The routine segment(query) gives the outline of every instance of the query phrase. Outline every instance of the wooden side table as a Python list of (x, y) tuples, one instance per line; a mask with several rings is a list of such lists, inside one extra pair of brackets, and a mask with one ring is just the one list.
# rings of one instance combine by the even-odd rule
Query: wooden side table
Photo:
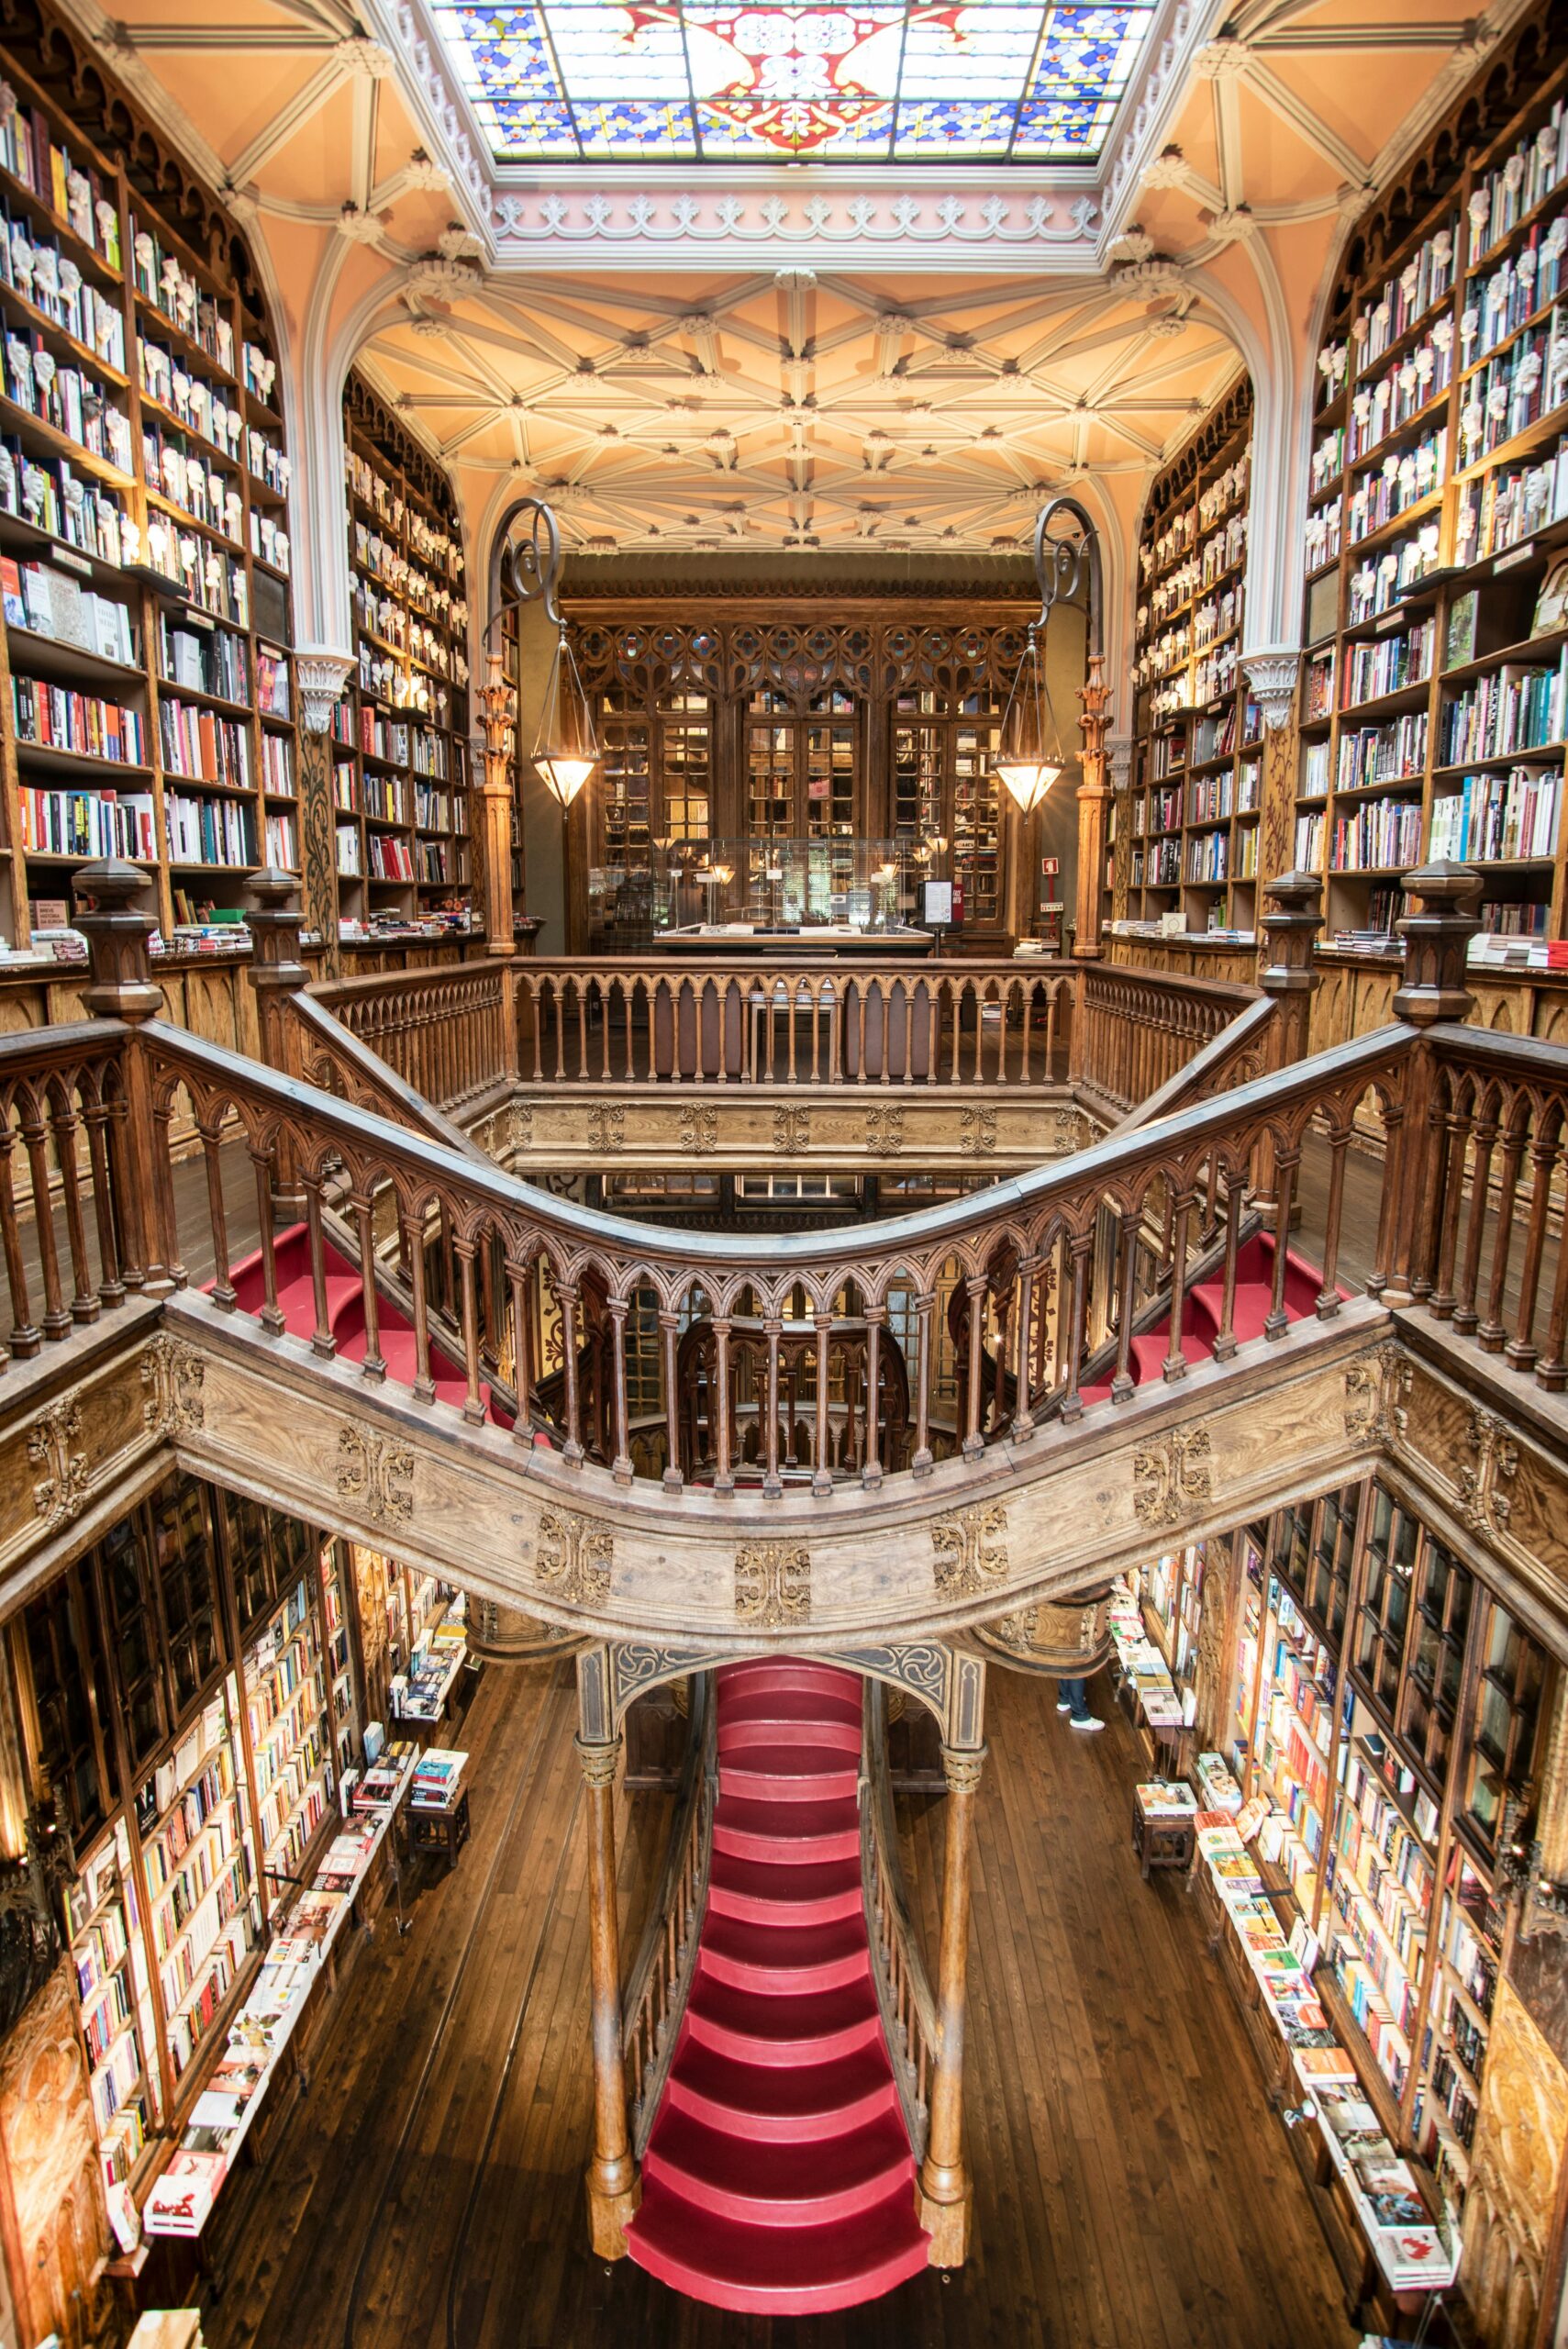
[(411, 1846), (415, 1854), (426, 1852), (443, 1854), (448, 1868), (453, 1865), (470, 1833), (468, 1788), (464, 1787), (448, 1809), (433, 1809), (409, 1804), (407, 1810)]
[(1146, 1813), (1135, 1795), (1132, 1822), (1132, 1842), (1144, 1881), (1155, 1869), (1187, 1869), (1193, 1858), (1195, 1831), (1192, 1814)]

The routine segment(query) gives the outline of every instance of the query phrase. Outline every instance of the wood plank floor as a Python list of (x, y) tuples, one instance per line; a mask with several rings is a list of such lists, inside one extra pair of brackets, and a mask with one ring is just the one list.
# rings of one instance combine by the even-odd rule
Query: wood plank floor
[[(799, 2322), (733, 2318), (683, 2301), (626, 2261), (609, 2269), (587, 2254), (581, 2180), (591, 2123), (584, 1866), (571, 1672), (562, 1666), (489, 1669), (463, 1730), (473, 1774), (473, 1838), (454, 1875), (415, 1890), (406, 1939), (384, 1916), (361, 1952), (308, 2088), (249, 2190), (249, 2210), (205, 2330), (211, 2349), (953, 2349), (1033, 2343), (1112, 2349), (1351, 2349), (1329, 2255), (1181, 1880), (1140, 1881), (1129, 1840), (1134, 1741), (1118, 1715), (1096, 1739), (1073, 1733), (1052, 1709), (1053, 1685), (993, 1675), (989, 1762), (979, 1804), (966, 2113), (976, 2209), (973, 2260), (951, 2280), (930, 2272), (862, 2311)], [(621, 1887), (628, 1948), (662, 1857), (668, 1799), (641, 1794), (620, 1801)], [(943, 1830), (941, 1798), (910, 1798), (900, 1808), (913, 1898), (933, 1947)]]

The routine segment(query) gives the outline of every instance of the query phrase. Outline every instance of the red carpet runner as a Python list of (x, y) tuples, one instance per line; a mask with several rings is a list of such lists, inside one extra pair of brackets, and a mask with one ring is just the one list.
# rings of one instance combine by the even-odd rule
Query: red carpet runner
[(762, 1660), (721, 1668), (717, 1675), (719, 1780), (709, 1898), (687, 2011), (643, 2165), (643, 2204), (627, 2231), (630, 2256), (676, 2290), (724, 2310), (795, 2315), (843, 2309), (875, 2298), (926, 2267), (929, 2240), (914, 2216), (914, 2166), (875, 1998), (862, 1893), (857, 1785), (862, 1730), (861, 1684), (855, 1675), (815, 1664)]

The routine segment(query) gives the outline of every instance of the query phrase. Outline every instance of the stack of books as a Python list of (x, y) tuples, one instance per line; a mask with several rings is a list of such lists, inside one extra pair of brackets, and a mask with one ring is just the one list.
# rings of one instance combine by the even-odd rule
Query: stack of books
[(424, 1810), (450, 1810), (459, 1798), (462, 1773), (468, 1757), (465, 1752), (431, 1746), (420, 1759), (415, 1770), (411, 1800), (414, 1809)]

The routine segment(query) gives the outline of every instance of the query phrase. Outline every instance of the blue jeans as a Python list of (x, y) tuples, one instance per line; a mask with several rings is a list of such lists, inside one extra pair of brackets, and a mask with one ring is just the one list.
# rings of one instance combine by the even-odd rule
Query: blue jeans
[(1072, 1678), (1060, 1678), (1058, 1685), (1059, 1702), (1068, 1704), (1073, 1720), (1081, 1720), (1088, 1717), (1089, 1711), (1086, 1692), (1086, 1679), (1083, 1677)]

